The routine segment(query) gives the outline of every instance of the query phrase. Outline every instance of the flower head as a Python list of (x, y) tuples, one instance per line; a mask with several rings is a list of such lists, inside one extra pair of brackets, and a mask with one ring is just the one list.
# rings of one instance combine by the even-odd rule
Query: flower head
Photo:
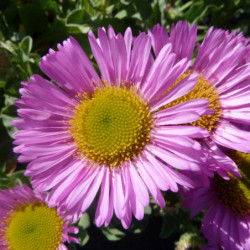
[(18, 114), (22, 118), (13, 122), (21, 130), (16, 133), (15, 152), (20, 153), (19, 161), (30, 162), (24, 174), (31, 176), (34, 189), (38, 191), (50, 191), (49, 200), (60, 204), (73, 215), (75, 221), (89, 207), (100, 189), (100, 194), (96, 212), (96, 224), (99, 226), (103, 224), (108, 225), (114, 212), (126, 229), (131, 224), (132, 214), (138, 219), (143, 219), (144, 207), (149, 204), (149, 191), (160, 206), (166, 205), (160, 190), (170, 190), (177, 192), (178, 184), (192, 188), (192, 180), (175, 170), (178, 169), (200, 172), (200, 144), (192, 139), (207, 136), (208, 132), (202, 128), (184, 125), (197, 120), (203, 114), (212, 112), (206, 108), (210, 101), (201, 99), (190, 100), (168, 108), (163, 108), (170, 102), (189, 92), (196, 85), (198, 74), (191, 74), (181, 80), (165, 96), (161, 95), (189, 68), (190, 60), (185, 58), (176, 62), (176, 55), (171, 52), (171, 44), (166, 44), (154, 59), (151, 54), (151, 38), (143, 32), (137, 37), (133, 37), (129, 27), (124, 36), (120, 34), (116, 35), (110, 25), (107, 33), (104, 28), (98, 30), (98, 39), (90, 30), (89, 35), (90, 45), (101, 74), (101, 79), (79, 44), (71, 37), (58, 46), (58, 51), (50, 50), (48, 55), (43, 57), (40, 66), (44, 73), (54, 81), (56, 85), (37, 75), (32, 76), (29, 82), (24, 82), (21, 90), (22, 98), (15, 103), (19, 106)]
[[(250, 83), (249, 45), (249, 39), (244, 38), (243, 34), (232, 33), (211, 27), (208, 31), (201, 45), (197, 45), (198, 51), (193, 65), (179, 78), (177, 82), (192, 72), (200, 73), (197, 84), (188, 94), (184, 95), (173, 103), (167, 104), (170, 106), (186, 100), (191, 100), (195, 98), (203, 98), (210, 101), (208, 108), (213, 109), (215, 113), (202, 115), (199, 120), (195, 121), (190, 125), (198, 126), (206, 129), (210, 132), (210, 136), (202, 140), (202, 145), (210, 155), (210, 166), (211, 170), (215, 171), (225, 178), (228, 178), (227, 172), (230, 172), (239, 177), (236, 165), (223, 152), (223, 147), (248, 153), (250, 152), (250, 132), (240, 128), (239, 124), (249, 125), (250, 121)], [(157, 25), (149, 33), (151, 37), (154, 50), (156, 54), (164, 45), (170, 41), (172, 45), (172, 51), (177, 54), (179, 60), (186, 57), (191, 59), (194, 51), (196, 39), (197, 25), (189, 26), (187, 22), (179, 21), (177, 24), (172, 26), (169, 37), (164, 27)]]
[(217, 175), (212, 179), (210, 181), (210, 187), (206, 187), (200, 186), (195, 189), (183, 192), (185, 198), (184, 205), (188, 208), (192, 210), (192, 216), (205, 209), (206, 209), (202, 224), (201, 230), (207, 239), (209, 244), (215, 247), (220, 247), (224, 249), (250, 249), (250, 170), (250, 154), (243, 153), (236, 151), (230, 152), (230, 157), (235, 161), (243, 178), (237, 178), (231, 175), (230, 174), (231, 180), (226, 180)]
[(37, 195), (26, 185), (24, 183), (22, 187), (17, 185), (16, 188), (10, 188), (7, 190), (0, 190), (0, 248), (4, 250), (11, 249), (25, 250), (42, 249), (50, 249), (52, 250), (57, 249), (62, 250), (67, 248), (62, 242), (66, 241), (70, 242), (73, 241), (79, 243), (78, 239), (68, 235), (68, 233), (78, 233), (78, 228), (69, 225), (71, 221), (69, 217), (64, 213), (59, 213), (55, 207), (48, 207), (45, 201), (46, 199), (46, 195)]

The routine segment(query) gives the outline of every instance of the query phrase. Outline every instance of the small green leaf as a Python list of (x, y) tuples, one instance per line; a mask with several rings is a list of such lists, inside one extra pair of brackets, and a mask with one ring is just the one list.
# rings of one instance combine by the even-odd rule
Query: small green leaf
[(133, 0), (120, 0), (121, 4), (125, 5), (129, 5), (132, 1)]
[(6, 84), (6, 81), (2, 80), (0, 80), (0, 88), (4, 88)]
[(78, 234), (78, 238), (80, 241), (80, 245), (82, 246), (86, 245), (89, 240), (90, 236), (89, 238), (89, 235), (86, 230), (80, 230)]
[(23, 38), (20, 44), (20, 46), (26, 54), (29, 54), (30, 53), (32, 49), (33, 41), (31, 37), (29, 36), (27, 36)]
[(90, 218), (88, 214), (86, 213), (84, 213), (82, 217), (80, 219), (78, 223), (78, 226), (82, 228), (83, 229), (87, 229), (90, 225)]
[(117, 241), (122, 239), (125, 235), (125, 233), (121, 231), (116, 228), (104, 228), (103, 227), (102, 232), (106, 238), (110, 241)]
[(66, 18), (66, 23), (71, 24), (82, 24), (84, 21), (87, 15), (87, 14), (84, 9), (79, 9), (75, 10), (69, 13), (67, 17)]
[(80, 24), (82, 25), (76, 24), (67, 24), (66, 27), (67, 27), (67, 31), (72, 34), (73, 33), (80, 33), (87, 34), (90, 29), (89, 25), (85, 24)]
[(122, 19), (126, 17), (127, 17), (127, 11), (126, 10), (122, 10), (116, 14), (115, 17), (115, 18)]

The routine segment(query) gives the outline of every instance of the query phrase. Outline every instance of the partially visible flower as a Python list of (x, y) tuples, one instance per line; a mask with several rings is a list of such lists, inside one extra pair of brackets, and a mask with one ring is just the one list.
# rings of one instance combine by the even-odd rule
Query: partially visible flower
[(175, 169), (200, 172), (201, 145), (191, 138), (200, 138), (209, 135), (206, 129), (184, 125), (195, 121), (203, 114), (213, 112), (207, 109), (209, 101), (202, 99), (186, 101), (170, 108), (163, 107), (188, 92), (196, 85), (198, 74), (191, 74), (177, 84), (163, 97), (162, 94), (189, 68), (191, 61), (185, 58), (176, 62), (176, 54), (170, 53), (172, 44), (166, 44), (155, 59), (151, 56), (151, 38), (143, 32), (137, 37), (133, 37), (129, 27), (123, 35), (116, 35), (111, 25), (107, 30), (98, 28), (98, 39), (90, 30), (89, 39), (92, 51), (100, 70), (101, 79), (79, 44), (71, 37), (58, 46), (58, 51), (50, 50), (48, 55), (43, 57), (40, 66), (44, 73), (54, 81), (57, 86), (37, 75), (32, 76), (29, 82), (23, 82), (20, 91), (22, 98), (16, 102), (21, 119), (14, 121), (14, 125), (20, 129), (15, 135), (16, 153), (20, 153), (19, 161), (29, 162), (25, 175), (32, 176), (32, 187), (39, 192), (50, 191), (49, 200), (60, 204), (73, 215), (75, 222), (90, 205), (101, 189), (95, 217), (96, 225), (108, 225), (114, 212), (125, 228), (129, 227), (133, 215), (140, 220), (144, 215), (144, 207), (149, 204), (149, 191), (161, 207), (166, 204), (160, 190), (178, 191), (178, 184), (192, 188), (193, 181)]
[(195, 189), (184, 191), (183, 194), (185, 200), (183, 205), (192, 210), (191, 217), (203, 210), (206, 209), (206, 211), (202, 223), (201, 231), (208, 240), (209, 245), (217, 248), (221, 247), (223, 249), (250, 249), (250, 154), (234, 151), (230, 153), (230, 157), (235, 161), (243, 178), (238, 179), (230, 174), (230, 180), (225, 180), (216, 174), (214, 178), (210, 180), (210, 187), (205, 187), (201, 185)]
[(45, 194), (35, 194), (27, 185), (23, 184), (23, 186), (16, 185), (16, 188), (10, 188), (7, 190), (0, 190), (0, 249), (3, 250), (11, 249), (16, 250), (32, 250), (37, 249), (56, 250), (54, 249), (63, 250), (68, 249), (62, 242), (74, 242), (79, 243), (79, 240), (69, 235), (69, 233), (78, 233), (78, 228), (76, 227), (70, 226), (71, 218), (65, 213), (60, 212), (54, 207), (48, 207)]
[[(197, 45), (198, 51), (193, 65), (178, 79), (176, 83), (193, 72), (200, 73), (197, 84), (193, 90), (171, 103), (167, 106), (175, 105), (181, 102), (198, 98), (208, 99), (210, 103), (208, 108), (215, 110), (215, 113), (201, 116), (199, 120), (190, 124), (207, 129), (210, 133), (210, 136), (201, 141), (202, 145), (211, 156), (210, 163), (210, 168), (225, 178), (228, 178), (227, 172), (230, 172), (239, 177), (239, 174), (233, 161), (228, 158), (220, 146), (248, 153), (250, 152), (250, 131), (243, 130), (237, 125), (242, 124), (250, 124), (250, 74), (249, 51), (249, 39), (244, 38), (242, 34), (232, 33), (211, 27), (208, 31), (201, 45)], [(148, 30), (152, 40), (153, 49), (156, 55), (166, 43), (171, 42), (172, 46), (172, 51), (177, 54), (177, 59), (188, 58), (192, 58), (196, 40), (197, 25), (189, 26), (187, 22), (179, 21), (176, 25), (172, 25), (169, 37), (164, 26), (156, 25), (153, 30)]]

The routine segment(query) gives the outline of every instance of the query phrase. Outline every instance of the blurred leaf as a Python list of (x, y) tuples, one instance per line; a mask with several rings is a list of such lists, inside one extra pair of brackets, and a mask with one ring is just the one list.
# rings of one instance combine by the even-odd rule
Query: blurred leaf
[(15, 54), (16, 46), (12, 43), (10, 41), (2, 42), (0, 40), (0, 47), (4, 48), (5, 49), (10, 52), (10, 53)]
[[(193, 2), (193, 3), (185, 14), (184, 13), (182, 18), (189, 20), (192, 24), (193, 24), (199, 21), (205, 17), (211, 12), (215, 12), (219, 10), (224, 6), (222, 5), (210, 4), (205, 4), (205, 2), (201, 0)], [(216, 3), (218, 4), (218, 2)]]
[(67, 32), (68, 30), (69, 34), (73, 34), (77, 33), (76, 34), (80, 33), (87, 34), (90, 29), (89, 25), (85, 24), (80, 25), (76, 24), (67, 24), (66, 26), (67, 28)]
[(86, 245), (89, 240), (90, 237), (89, 236), (88, 232), (85, 230), (80, 230), (78, 234), (78, 238), (80, 241), (80, 245), (82, 246)]
[(178, 231), (179, 227), (178, 216), (174, 213), (166, 213), (163, 218), (163, 222), (160, 234), (159, 236), (162, 238), (168, 238), (172, 234), (177, 231)]
[(80, 245), (83, 246), (88, 242), (89, 238), (89, 237), (88, 233), (86, 229), (89, 228), (90, 224), (90, 218), (88, 214), (89, 213), (84, 213), (82, 217), (80, 219), (77, 225), (79, 229), (78, 238), (80, 241)]
[(183, 250), (187, 249), (198, 250), (202, 248), (202, 247), (206, 245), (206, 243), (204, 239), (202, 238), (200, 234), (196, 233), (186, 233), (182, 234), (178, 242), (175, 243), (176, 247), (175, 249), (178, 250)]
[(13, 119), (17, 118), (16, 107), (13, 103), (16, 98), (13, 97), (5, 94), (4, 96), (5, 98), (5, 107), (2, 108), (1, 112), (1, 116), (3, 124), (7, 131), (10, 137), (13, 138), (13, 133), (17, 131), (17, 130), (11, 123)]
[(134, 1), (130, 0), (120, 0), (120, 2), (124, 5), (128, 5)]
[(33, 42), (31, 37), (29, 36), (25, 36), (27, 37), (24, 37), (20, 44), (20, 46), (25, 53), (28, 54), (31, 52), (32, 48), (32, 46)]
[(102, 228), (102, 232), (109, 241), (117, 241), (122, 239), (125, 235), (125, 233), (116, 228), (112, 228), (108, 227), (109, 228)]
[(20, 185), (23, 183), (30, 185), (30, 181), (29, 180), (24, 174), (24, 170), (20, 170), (15, 172), (14, 173), (7, 177), (1, 177), (0, 188), (1, 189), (5, 189), (9, 187), (10, 186), (15, 186), (15, 183), (18, 183)]
[(139, 12), (134, 15), (134, 16), (140, 18), (138, 19), (144, 20), (144, 21), (148, 19), (152, 13), (152, 9), (151, 4), (147, 1), (143, 1), (143, 4), (141, 0), (134, 0), (133, 3), (134, 4), (136, 9)]
[(6, 84), (6, 81), (2, 80), (0, 80), (0, 88), (4, 88)]
[(76, 10), (75, 10), (69, 13), (69, 14), (66, 19), (66, 23), (71, 24), (80, 24), (80, 25), (84, 23), (85, 21), (86, 23), (86, 19), (89, 20), (90, 18), (88, 14), (84, 9), (78, 9)]
[(115, 18), (122, 19), (126, 17), (127, 15), (127, 11), (126, 10), (122, 10), (116, 14), (115, 17)]
[(43, 10), (38, 4), (28, 3), (24, 5), (21, 5), (19, 8), (19, 12), (22, 23), (28, 33), (44, 33), (47, 29), (49, 24), (48, 19)]
[(90, 225), (90, 219), (88, 213), (84, 213), (82, 217), (80, 219), (78, 223), (78, 226), (84, 229), (87, 229)]
[(16, 169), (17, 165), (17, 163), (16, 159), (15, 159), (8, 161), (6, 165), (5, 172), (6, 176), (10, 176), (9, 175), (13, 174)]

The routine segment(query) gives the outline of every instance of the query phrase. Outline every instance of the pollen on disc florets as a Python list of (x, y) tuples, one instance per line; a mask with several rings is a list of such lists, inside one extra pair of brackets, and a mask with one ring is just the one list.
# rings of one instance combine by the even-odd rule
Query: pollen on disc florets
[[(215, 111), (213, 114), (200, 116), (199, 120), (198, 120), (194, 122), (190, 123), (190, 125), (197, 126), (204, 128), (211, 132), (215, 129), (219, 120), (221, 116), (221, 104), (219, 99), (219, 95), (215, 87), (216, 86), (211, 85), (208, 80), (203, 78), (202, 74), (200, 74), (195, 87), (188, 93), (179, 98), (163, 107), (168, 108), (181, 103), (185, 102), (189, 100), (198, 99), (207, 99), (210, 103), (207, 108)], [(186, 77), (190, 75), (192, 73), (190, 70), (189, 72), (183, 73), (171, 87), (166, 91), (168, 91), (174, 86)]]
[(36, 202), (21, 206), (15, 210), (11, 210), (6, 218), (4, 228), (0, 229), (0, 234), (5, 240), (7, 248), (13, 250), (41, 250), (39, 249), (53, 250), (58, 248), (61, 242), (63, 230), (63, 221), (57, 212), (55, 208), (49, 208), (45, 203), (41, 202)]
[(135, 88), (127, 88), (124, 84), (121, 88), (108, 86), (95, 88), (95, 92), (92, 96), (84, 95), (75, 109), (73, 118), (70, 122), (70, 127), (69, 132), (73, 137), (75, 144), (78, 148), (78, 152), (81, 157), (85, 157), (95, 164), (104, 164), (110, 167), (118, 166), (126, 160), (130, 160), (134, 157), (140, 154), (141, 150), (144, 148), (150, 137), (149, 133), (152, 127), (152, 120), (148, 105), (139, 96)]
[(250, 214), (250, 154), (240, 152), (236, 151), (232, 151), (229, 156), (235, 161), (242, 176), (242, 178), (237, 178), (230, 174), (230, 180), (225, 180), (218, 175), (215, 175), (213, 181), (216, 194), (221, 201), (228, 207), (238, 214), (245, 216), (245, 215)]

